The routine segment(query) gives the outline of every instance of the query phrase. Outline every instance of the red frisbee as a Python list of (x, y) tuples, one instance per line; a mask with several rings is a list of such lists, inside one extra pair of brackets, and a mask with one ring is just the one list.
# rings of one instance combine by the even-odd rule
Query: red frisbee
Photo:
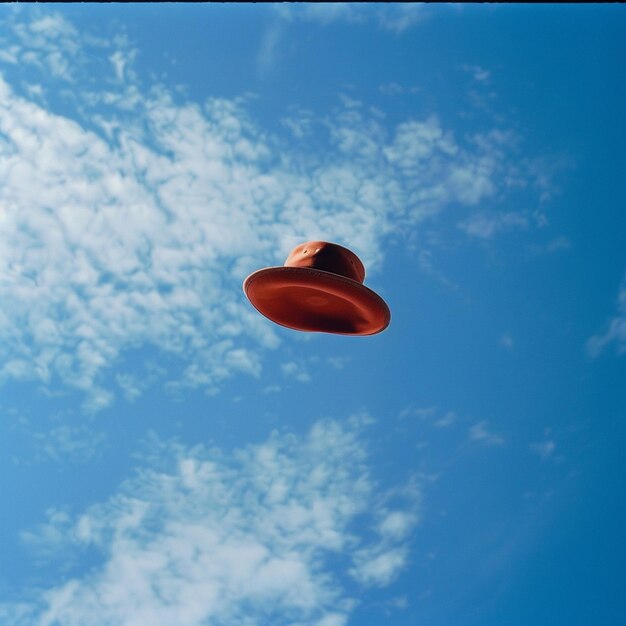
[(272, 267), (258, 270), (246, 278), (243, 284), (244, 292), (254, 307), (262, 314), (277, 324), (300, 331), (353, 335), (372, 335), (380, 332), (388, 326), (391, 318), (388, 306), (378, 294), (363, 285), (365, 269), (361, 261), (353, 252), (337, 244), (319, 241), (302, 243), (292, 251), (282, 267)]

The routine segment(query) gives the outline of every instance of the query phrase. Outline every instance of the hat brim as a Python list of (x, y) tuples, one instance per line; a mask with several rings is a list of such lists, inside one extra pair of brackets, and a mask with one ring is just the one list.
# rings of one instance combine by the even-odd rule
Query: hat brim
[(263, 315), (281, 326), (305, 332), (321, 332), (348, 335), (371, 335), (381, 332), (389, 325), (391, 316), (388, 306), (378, 294), (358, 282), (333, 273), (311, 268), (302, 268), (281, 266), (258, 270), (246, 278), (243, 285), (244, 292), (254, 307)]

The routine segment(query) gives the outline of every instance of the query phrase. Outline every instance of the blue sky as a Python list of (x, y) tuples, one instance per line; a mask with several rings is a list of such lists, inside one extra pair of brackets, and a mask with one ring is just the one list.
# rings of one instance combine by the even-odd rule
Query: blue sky
[[(1, 7), (0, 38), (0, 623), (10, 625), (342, 626), (346, 625), (614, 625), (626, 621), (624, 467), (626, 343), (625, 86), (626, 14), (622, 5), (576, 6), (78, 4)], [(387, 299), (393, 315), (390, 327), (378, 336), (355, 338), (288, 331), (256, 314), (240, 287), (248, 272), (282, 262), (296, 244), (317, 238), (354, 249), (367, 266), (366, 284)]]

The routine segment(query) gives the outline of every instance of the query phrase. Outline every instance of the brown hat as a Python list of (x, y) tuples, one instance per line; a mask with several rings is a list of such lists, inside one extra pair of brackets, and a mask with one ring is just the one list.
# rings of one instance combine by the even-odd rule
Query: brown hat
[(247, 277), (243, 284), (244, 292), (254, 307), (262, 314), (278, 324), (296, 330), (351, 335), (370, 335), (382, 332), (389, 324), (391, 315), (388, 306), (380, 296), (362, 284), (365, 276), (365, 269), (359, 258), (351, 251), (337, 244), (319, 241), (302, 243), (292, 251), (282, 267), (272, 267), (259, 270)]

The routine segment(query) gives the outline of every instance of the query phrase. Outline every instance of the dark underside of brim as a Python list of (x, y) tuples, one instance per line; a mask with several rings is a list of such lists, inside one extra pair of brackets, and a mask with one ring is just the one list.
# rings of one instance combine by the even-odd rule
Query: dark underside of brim
[(244, 283), (244, 291), (255, 308), (262, 314), (277, 324), (300, 331), (353, 335), (369, 335), (378, 333), (385, 329), (390, 321), (390, 310), (380, 296), (360, 283), (341, 276), (320, 270), (307, 268), (276, 267), (260, 270), (249, 276)]

